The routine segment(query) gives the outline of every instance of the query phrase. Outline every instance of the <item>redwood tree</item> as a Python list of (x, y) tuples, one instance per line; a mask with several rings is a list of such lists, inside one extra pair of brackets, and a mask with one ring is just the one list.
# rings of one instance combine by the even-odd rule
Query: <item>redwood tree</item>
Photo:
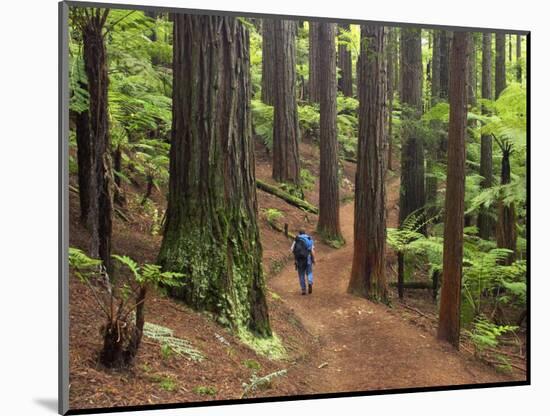
[[(351, 52), (346, 44), (338, 44), (338, 67), (340, 71), (340, 77), (338, 80), (338, 88), (344, 95), (349, 97), (353, 96), (352, 66), (352, 61)], [(350, 29), (350, 24), (343, 24), (339, 26), (340, 30), (349, 31)], [(320, 45), (320, 49), (324, 51), (327, 49)], [(321, 54), (321, 62), (323, 59), (323, 54)], [(319, 81), (322, 83), (322, 80)]]
[(329, 240), (341, 241), (342, 237), (340, 228), (339, 205), (338, 156), (337, 125), (336, 80), (336, 48), (335, 44), (336, 28), (335, 24), (327, 23), (319, 23), (319, 48), (324, 51), (320, 56), (319, 74), (320, 88), (320, 177), (319, 200), (319, 216), (317, 228), (318, 232)]
[(440, 67), (440, 85), (439, 94), (441, 98), (446, 100), (448, 98), (449, 90), (449, 50), (450, 44), (451, 32), (445, 31), (443, 30), (439, 32)]
[(319, 72), (319, 62), (320, 58), (319, 39), (319, 22), (309, 21), (309, 66), (308, 97), (310, 102), (318, 103), (320, 101), (319, 78), (318, 80)]
[[(427, 207), (429, 211), (429, 215), (432, 216), (436, 214), (436, 205), (438, 181), (436, 176), (433, 175), (437, 160), (441, 160), (441, 154), (440, 143), (444, 141), (444, 137), (437, 137), (437, 139), (430, 143), (427, 149), (427, 154), (426, 169), (429, 174), (426, 178), (425, 187)], [(431, 78), (431, 105), (434, 106), (440, 101), (440, 79), (441, 73), (440, 64), (441, 60), (440, 53), (441, 31), (433, 30), (432, 33), (433, 40)], [(429, 125), (435, 130), (441, 131), (441, 121), (432, 120)]]
[[(517, 239), (515, 227), (516, 227), (516, 216), (514, 204), (506, 205), (501, 199), (498, 204), (498, 220), (496, 226), (496, 231), (497, 247), (506, 248), (515, 252)], [(498, 98), (502, 92), (506, 87), (506, 76), (505, 45), (506, 41), (505, 34), (497, 32), (496, 37), (495, 85), (495, 98)], [(501, 184), (504, 185), (510, 182), (510, 156), (513, 150), (511, 144), (505, 141), (497, 141), (502, 154), (501, 171)], [(507, 263), (510, 263), (514, 258), (513, 252), (508, 258)]]
[(384, 27), (380, 26), (365, 25), (361, 27), (361, 69), (359, 73), (358, 83), (364, 86), (360, 89), (358, 155), (355, 192), (354, 252), (351, 276), (348, 288), (349, 292), (376, 300), (387, 301), (387, 287), (385, 275), (385, 251), (386, 229), (385, 198), (385, 166), (384, 147), (386, 115), (385, 111), (386, 89), (386, 70), (384, 50)]
[(517, 34), (516, 37), (516, 81), (519, 83), (523, 82), (522, 81), (522, 77), (521, 56), (521, 35)]
[(287, 20), (274, 20), (274, 27), (275, 74), (274, 93), (273, 158), (273, 178), (279, 182), (286, 182), (299, 185), (300, 180), (299, 152), (298, 148), (299, 130), (296, 97), (296, 47), (295, 43), (296, 33), (296, 22)]
[(506, 87), (506, 46), (505, 48), (506, 42), (505, 34), (500, 32), (495, 35), (495, 51), (496, 55), (495, 60), (495, 99), (499, 97), (501, 93)]
[[(421, 30), (414, 28), (403, 28), (401, 32), (401, 78), (402, 82), (401, 91), (402, 113), (404, 120), (401, 155), (401, 187), (399, 209), (400, 225), (413, 212), (417, 215), (421, 215), (426, 202), (425, 189), (424, 151), (423, 137), (419, 137), (418, 125), (422, 111), (422, 67)], [(398, 253), (398, 279), (399, 297), (403, 298), (403, 283), (404, 279), (403, 254)]]
[(438, 332), (438, 338), (449, 342), (458, 349), (459, 345), (460, 324), (461, 284), (462, 278), (463, 244), (465, 183), (465, 158), (466, 148), (465, 143), (467, 112), (467, 83), (469, 43), (470, 34), (466, 32), (455, 32), (451, 48), (450, 77), (449, 99), (450, 103), (447, 168), (447, 183), (445, 197), (444, 239), (443, 262), (443, 284), (441, 290)]
[(181, 287), (173, 289), (171, 293), (196, 309), (211, 311), (220, 322), (234, 328), (245, 327), (261, 336), (267, 336), (271, 334), (265, 295), (265, 286), (262, 268), (262, 250), (257, 222), (257, 201), (255, 187), (254, 158), (250, 111), (251, 92), (248, 31), (241, 21), (233, 17), (175, 14), (174, 19), (173, 69), (174, 73), (169, 189), (164, 234), (158, 260), (165, 270), (181, 272), (184, 276)]
[[(493, 100), (492, 87), (492, 33), (483, 33), (482, 58), (482, 99)], [(493, 184), (492, 141), (491, 135), (483, 134), (481, 137), (480, 175), (484, 178), (481, 183), (481, 187), (485, 189), (490, 188)], [(484, 239), (489, 239), (494, 229), (494, 222), (488, 209), (481, 207), (478, 217), (478, 226), (479, 236)], [(481, 107), (482, 113), (486, 115), (489, 113), (485, 105)]]
[(434, 105), (439, 101), (440, 95), (440, 52), (440, 44), (441, 40), (440, 31), (434, 29), (432, 32), (433, 36), (432, 55), (432, 68), (431, 85), (431, 89), (432, 105)]
[(275, 84), (274, 73), (275, 69), (274, 60), (274, 21), (271, 19), (262, 19), (262, 74), (261, 95), (261, 99), (263, 103), (270, 105), (274, 104), (273, 92)]
[(390, 27), (388, 30), (386, 40), (387, 46), (386, 50), (387, 58), (387, 89), (388, 111), (388, 125), (387, 140), (388, 144), (387, 161), (387, 169), (392, 170), (393, 144), (393, 100), (395, 85), (395, 68), (397, 63), (396, 60), (396, 29)]
[(469, 47), (470, 49), (468, 53), (469, 57), (468, 72), (467, 86), (468, 92), (468, 106), (475, 107), (477, 102), (476, 89), (476, 60), (475, 39), (473, 35), (471, 35), (469, 43)]

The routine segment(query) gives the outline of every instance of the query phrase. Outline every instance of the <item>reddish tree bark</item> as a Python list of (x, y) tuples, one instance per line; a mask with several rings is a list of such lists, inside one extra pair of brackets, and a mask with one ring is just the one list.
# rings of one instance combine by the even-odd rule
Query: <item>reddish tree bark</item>
[(248, 30), (238, 19), (231, 17), (175, 14), (173, 60), (174, 74), (169, 189), (165, 228), (158, 261), (164, 269), (180, 272), (184, 275), (183, 286), (172, 289), (172, 294), (197, 309), (210, 311), (222, 323), (236, 329), (243, 326), (261, 336), (271, 335), (262, 267), (262, 249), (257, 221), (257, 202), (255, 186), (254, 156), (250, 112), (250, 71)]
[(270, 105), (274, 105), (274, 93), (273, 93), (275, 82), (275, 77), (274, 73), (275, 69), (274, 60), (274, 21), (271, 19), (262, 19), (262, 82), (261, 99), (263, 103)]
[(386, 89), (386, 69), (384, 49), (384, 27), (366, 25), (361, 27), (361, 69), (359, 73), (358, 84), (364, 85), (360, 90), (358, 157), (355, 191), (354, 253), (351, 276), (348, 288), (349, 292), (376, 300), (387, 301), (387, 285), (385, 275), (385, 254), (386, 226), (385, 201), (385, 163), (384, 150), (386, 115), (385, 111)]
[[(424, 148), (423, 139), (418, 136), (418, 129), (414, 126), (419, 122), (422, 111), (422, 77), (421, 30), (413, 28), (402, 28), (401, 33), (401, 95), (403, 123), (410, 125), (403, 134), (401, 150), (401, 187), (399, 207), (399, 218), (401, 226), (408, 216), (414, 212), (417, 215), (421, 215), (426, 202), (425, 187), (424, 154)], [(402, 273), (398, 273), (398, 289), (399, 297), (403, 298), (403, 287), (404, 277)], [(403, 254), (398, 252), (399, 271), (403, 271)]]
[(295, 67), (296, 53), (295, 39), (296, 35), (296, 25), (295, 21), (277, 20), (274, 23), (275, 79), (274, 93), (273, 154), (273, 178), (279, 182), (288, 182), (296, 185), (300, 185), (300, 170), (298, 145), (299, 135), (299, 130), (296, 99), (296, 71)]
[(309, 76), (308, 87), (309, 101), (317, 103), (320, 101), (319, 76), (319, 62), (320, 58), (319, 39), (319, 22), (309, 21)]
[(387, 140), (388, 144), (387, 161), (387, 169), (392, 170), (393, 146), (393, 101), (395, 85), (395, 68), (397, 65), (396, 58), (396, 29), (392, 28), (388, 28), (387, 41), (387, 89), (388, 111), (388, 125)]
[(521, 84), (522, 82), (522, 76), (521, 55), (521, 35), (517, 34), (519, 35), (516, 35), (516, 81)]
[(499, 97), (501, 93), (506, 87), (506, 61), (505, 63), (506, 55), (505, 47), (506, 43), (505, 33), (497, 33), (495, 36), (495, 50), (496, 54), (495, 61), (495, 100)]
[(440, 55), (440, 47), (441, 37), (439, 33), (440, 31), (434, 29), (432, 32), (433, 36), (432, 55), (432, 66), (431, 89), (432, 105), (435, 105), (439, 101), (440, 95)]
[[(492, 91), (492, 33), (483, 33), (482, 60), (482, 98), (491, 100), (493, 98)], [(481, 138), (480, 174), (483, 178), (480, 186), (484, 189), (490, 188), (493, 184), (492, 141), (492, 137), (485, 133)], [(494, 231), (494, 222), (488, 209), (481, 207), (478, 217), (478, 226), (479, 236), (484, 239), (489, 239)], [(482, 113), (486, 115), (489, 113), (486, 107), (482, 106)]]
[(320, 163), (319, 216), (317, 228), (318, 232), (328, 240), (342, 241), (340, 225), (339, 208), (338, 153), (337, 128), (336, 77), (336, 64), (335, 25), (328, 23), (319, 23), (319, 47), (323, 52), (320, 57), (319, 73), (320, 89)]
[(446, 100), (448, 99), (449, 89), (449, 51), (451, 35), (452, 32), (442, 30), (439, 33), (440, 63), (440, 98)]
[[(349, 97), (353, 96), (352, 64), (351, 52), (346, 45), (340, 44), (342, 45), (338, 45), (338, 67), (340, 70), (340, 77), (338, 80), (338, 88), (344, 95)], [(348, 31), (350, 30), (350, 24), (343, 24), (339, 26), (342, 29)], [(321, 46), (320, 46), (321, 50), (326, 50)], [(321, 55), (321, 61), (322, 59), (322, 53)]]
[(438, 338), (449, 342), (458, 349), (460, 332), (460, 317), (463, 247), (464, 211), (465, 179), (465, 156), (466, 149), (465, 142), (467, 115), (467, 82), (469, 42), (470, 35), (466, 32), (455, 32), (451, 48), (450, 79), (450, 107), (448, 149), (447, 183), (445, 199), (444, 242), (443, 265), (443, 284), (441, 290), (441, 294), (439, 314)]

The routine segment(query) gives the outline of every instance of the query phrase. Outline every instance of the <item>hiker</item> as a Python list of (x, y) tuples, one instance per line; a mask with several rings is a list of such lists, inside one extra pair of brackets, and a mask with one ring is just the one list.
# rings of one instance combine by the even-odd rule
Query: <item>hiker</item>
[(313, 278), (312, 267), (315, 262), (314, 257), (314, 244), (313, 239), (302, 230), (300, 230), (291, 247), (291, 251), (294, 255), (295, 259), (295, 267), (298, 272), (299, 282), (301, 287), (302, 295), (306, 295), (306, 289), (305, 278), (307, 273), (308, 285), (308, 293), (312, 293)]

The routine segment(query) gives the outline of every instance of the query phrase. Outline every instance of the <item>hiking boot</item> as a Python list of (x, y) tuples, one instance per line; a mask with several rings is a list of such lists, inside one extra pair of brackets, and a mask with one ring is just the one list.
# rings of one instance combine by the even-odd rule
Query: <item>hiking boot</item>
[(308, 284), (308, 293), (311, 294), (312, 292), (312, 284)]
[(303, 291), (302, 289), (301, 295), (306, 295), (306, 293), (305, 288)]

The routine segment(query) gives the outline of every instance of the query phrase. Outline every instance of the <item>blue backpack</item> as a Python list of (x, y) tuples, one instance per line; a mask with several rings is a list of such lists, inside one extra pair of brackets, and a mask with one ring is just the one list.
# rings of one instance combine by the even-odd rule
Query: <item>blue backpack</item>
[(295, 241), (293, 252), (295, 259), (298, 264), (302, 264), (307, 263), (308, 256), (310, 255), (312, 244), (311, 238), (304, 234), (296, 236)]

